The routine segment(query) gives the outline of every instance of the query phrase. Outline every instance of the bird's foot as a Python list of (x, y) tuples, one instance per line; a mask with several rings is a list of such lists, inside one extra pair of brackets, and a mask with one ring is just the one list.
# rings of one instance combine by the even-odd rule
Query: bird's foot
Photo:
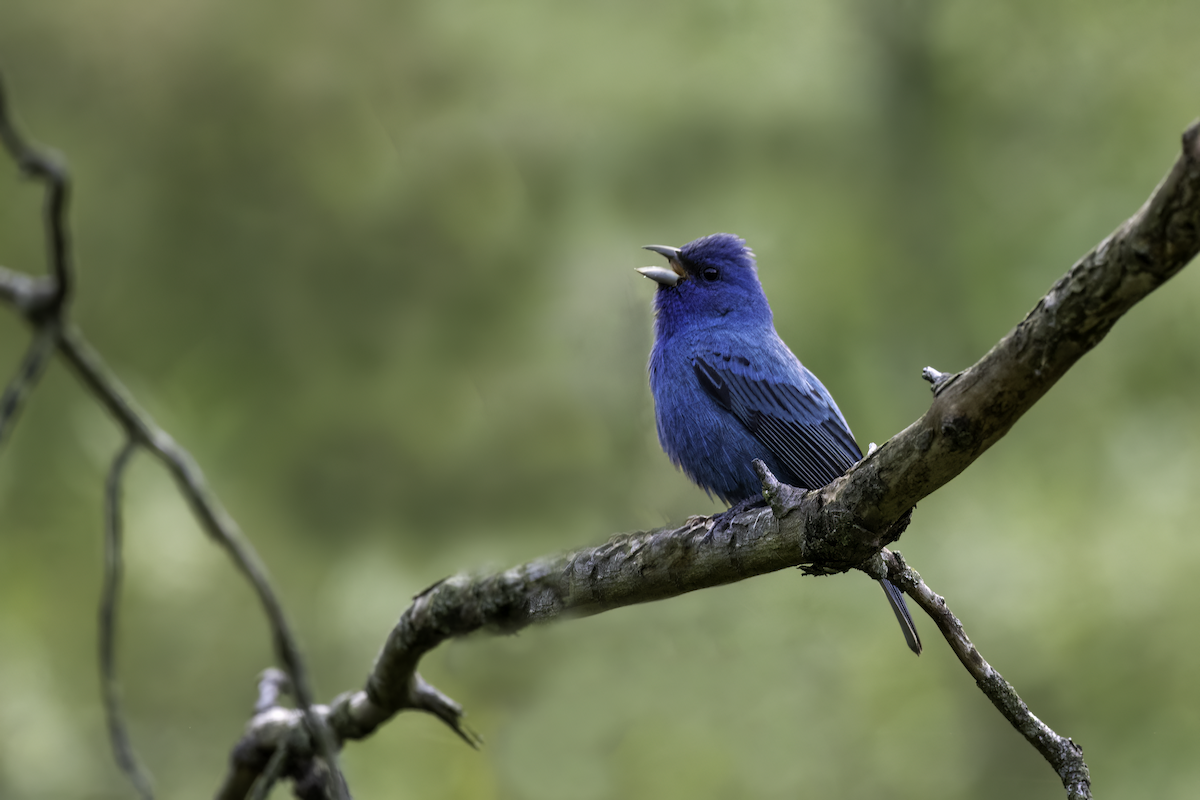
[(733, 523), (737, 517), (749, 510), (767, 505), (766, 500), (761, 496), (753, 496), (735, 503), (731, 508), (712, 517), (712, 527), (708, 535), (717, 538), (727, 538)]

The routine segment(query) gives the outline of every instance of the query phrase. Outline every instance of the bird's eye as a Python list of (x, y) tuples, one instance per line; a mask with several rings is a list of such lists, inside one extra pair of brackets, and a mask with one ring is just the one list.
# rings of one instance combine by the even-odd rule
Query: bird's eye
[(720, 279), (720, 272), (717, 268), (709, 266), (702, 271), (702, 275), (705, 280), (709, 282), (714, 282)]

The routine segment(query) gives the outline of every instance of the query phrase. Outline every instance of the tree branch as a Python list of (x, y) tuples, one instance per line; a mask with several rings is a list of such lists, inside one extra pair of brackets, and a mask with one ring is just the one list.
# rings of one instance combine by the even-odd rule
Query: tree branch
[(935, 400), (926, 414), (825, 490), (830, 501), (857, 511), (866, 529), (879, 530), (961, 472), (1006, 433), (1086, 352), (1095, 347), (1130, 308), (1181, 270), (1200, 250), (1200, 124), (1197, 120), (1182, 135), (1182, 153), (1142, 208), (1075, 264), (1034, 307), (1024, 319), (973, 366), (934, 385)]
[(416, 670), (422, 656), (447, 639), (479, 630), (510, 633), (531, 624), (665, 598), (798, 565), (813, 573), (860, 568), (872, 573), (886, 570), (933, 618), (983, 692), (1058, 771), (1070, 797), (1090, 798), (1089, 776), (1078, 746), (1044, 726), (971, 644), (958, 620), (897, 554), (882, 549), (904, 531), (915, 503), (945, 485), (1004, 435), (1081, 356), (1097, 344), (1127, 310), (1185, 266), (1200, 249), (1200, 124), (1184, 133), (1182, 155), (1142, 209), (1070, 269), (1022, 321), (976, 364), (954, 376), (926, 370), (935, 390), (930, 411), (825, 488), (809, 493), (781, 484), (759, 463), (768, 508), (715, 518), (691, 517), (682, 527), (618, 535), (603, 545), (540, 559), (491, 576), (454, 576), (418, 594), (389, 636), (363, 690), (342, 695), (329, 707), (314, 705), (301, 656), (257, 556), (210, 490), (196, 463), (134, 403), (64, 314), (73, 281), (66, 213), (70, 185), (64, 167), (27, 145), (14, 129), (0, 85), (0, 139), (24, 171), (46, 183), (46, 222), (50, 275), (36, 278), (0, 268), (0, 296), (34, 327), (35, 339), (0, 404), (0, 437), (45, 366), (47, 352), (55, 347), (128, 434), (128, 443), (115, 463), (108, 482), (110, 533), (119, 536), (117, 503), (121, 470), (135, 447), (145, 447), (168, 469), (206, 532), (226, 550), (254, 587), (270, 621), (278, 657), (288, 671), (300, 710), (278, 707), (283, 681), (265, 674), (255, 715), (233, 754), (221, 797), (244, 797), (248, 791), (265, 792), (277, 775), (291, 775), (302, 797), (344, 796), (334, 741), (367, 736), (398, 711), (416, 708), (436, 715), (473, 746), (479, 739), (463, 724), (461, 707), (424, 681)]
[(37, 329), (17, 370), (0, 399), (0, 448), (2, 448), (18, 417), (25, 398), (30, 394), (42, 375), (54, 351), (58, 334), (58, 326), (53, 323), (48, 323)]
[(137, 758), (129, 737), (121, 702), (121, 695), (115, 662), (115, 647), (120, 588), (123, 576), (121, 493), (122, 480), (129, 461), (136, 451), (136, 444), (128, 438), (113, 461), (105, 485), (105, 565), (99, 616), (99, 653), (101, 686), (110, 739), (118, 766), (127, 777), (142, 800), (149, 800), (154, 796), (150, 779)]
[[(1184, 267), (1200, 250), (1200, 123), (1193, 123), (1183, 135), (1181, 156), (1142, 208), (1059, 279), (1028, 315), (976, 364), (954, 376), (927, 369), (936, 396), (928, 412), (827, 487), (809, 493), (780, 483), (763, 468), (760, 472), (770, 509), (751, 509), (715, 525), (715, 518), (691, 517), (682, 527), (618, 535), (602, 545), (544, 558), (490, 576), (455, 576), (439, 582), (417, 596), (388, 637), (363, 690), (336, 698), (327, 719), (341, 740), (366, 737), (399, 710), (414, 709), (432, 712), (467, 740), (460, 707), (428, 685), (416, 670), (421, 657), (446, 639), (481, 630), (505, 633), (562, 616), (582, 616), (628, 605), (662, 599), (799, 565), (813, 572), (841, 571), (864, 565), (904, 531), (914, 504), (951, 480), (1004, 435), (1084, 353), (1096, 346), (1125, 312)], [(907, 591), (935, 620), (988, 697), (1058, 771), (1071, 798), (1090, 798), (1089, 777), (1078, 746), (1054, 733), (1030, 713), (1010, 686), (980, 657), (942, 601), (911, 573)], [(259, 716), (250, 722), (234, 753), (251, 751), (273, 752), (273, 743), (290, 730), (279, 716)]]
[(44, 213), (48, 259), (53, 282), (53, 289), (43, 307), (38, 310), (38, 314), (57, 314), (70, 296), (73, 285), (72, 262), (66, 214), (70, 195), (70, 180), (64, 165), (56, 158), (32, 146), (18, 133), (8, 106), (7, 92), (3, 81), (0, 77), (0, 141), (24, 174), (44, 182), (46, 186)]
[(46, 186), (44, 218), (52, 277), (36, 279), (0, 268), (0, 297), (15, 306), (35, 327), (34, 337), (18, 370), (0, 399), (0, 448), (15, 423), (23, 401), (37, 384), (52, 354), (60, 325), (57, 318), (69, 297), (72, 284), (70, 251), (66, 220), (70, 186), (67, 172), (57, 160), (29, 145), (16, 129), (9, 112), (7, 94), (4, 84), (0, 78), (0, 141), (25, 175), (44, 181)]
[(1051, 765), (1061, 778), (1069, 800), (1091, 800), (1090, 772), (1083, 759), (1082, 748), (1069, 738), (1060, 736), (1033, 714), (1011, 685), (984, 659), (967, 636), (958, 618), (951, 612), (943, 598), (932, 591), (922, 580), (918, 573), (906, 565), (900, 554), (885, 549), (882, 554), (888, 579), (905, 590), (934, 621), (960, 661), (975, 680), (978, 687), (1001, 713)]
[[(73, 282), (69, 230), (66, 217), (70, 185), (67, 171), (59, 162), (27, 143), (14, 126), (4, 86), (0, 79), (0, 141), (24, 173), (46, 183), (45, 219), (50, 276), (37, 278), (0, 267), (0, 299), (12, 305), (34, 330), (34, 340), (19, 370), (0, 401), (0, 437), (9, 429), (22, 400), (44, 369), (49, 353), (56, 347), (88, 389), (125, 431), (130, 447), (142, 446), (154, 455), (170, 473), (206, 533), (223, 548), (252, 585), (267, 616), (276, 655), (289, 674), (303, 718), (316, 742), (316, 752), (328, 766), (334, 798), (347, 797), (337, 764), (337, 745), (313, 707), (312, 693), (301, 652), (257, 554), (208, 487), (204, 475), (188, 453), (138, 407), (77, 330), (66, 321), (67, 302)], [(111, 472), (106, 498), (115, 503), (116, 488), (124, 463), (120, 458)], [(119, 738), (124, 728), (110, 719), (114, 747), (119, 759), (129, 743)], [(103, 678), (108, 708), (114, 708), (115, 679), (109, 674)], [(147, 791), (148, 783), (134, 779), (139, 792)], [(108, 511), (110, 524), (116, 513), (115, 506)]]

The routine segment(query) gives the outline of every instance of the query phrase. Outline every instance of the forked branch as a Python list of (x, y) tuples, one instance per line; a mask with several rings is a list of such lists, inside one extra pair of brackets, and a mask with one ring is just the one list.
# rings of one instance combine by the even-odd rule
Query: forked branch
[[(459, 706), (433, 692), (416, 671), (421, 657), (444, 640), (482, 629), (505, 632), (562, 616), (577, 616), (669, 597), (793, 566), (824, 572), (860, 567), (873, 574), (880, 571), (879, 552), (901, 534), (914, 505), (960, 473), (1011, 428), (1085, 352), (1096, 346), (1125, 312), (1189, 263), (1200, 249), (1200, 122), (1184, 132), (1180, 157), (1143, 207), (1060, 278), (1031, 312), (975, 365), (953, 376), (927, 369), (936, 396), (928, 412), (827, 487), (810, 493), (781, 484), (763, 469), (764, 494), (771, 508), (747, 510), (731, 519), (691, 518), (680, 528), (617, 535), (604, 545), (540, 559), (494, 575), (448, 578), (418, 595), (390, 634), (362, 691), (341, 696), (328, 712), (331, 726), (344, 739), (365, 737), (399, 710), (431, 710), (463, 736)], [(1079, 748), (1036, 720), (1005, 681), (978, 654), (942, 602), (914, 574), (897, 581), (934, 618), (986, 694), (1054, 766), (1071, 798), (1090, 797), (1090, 781)], [(276, 716), (249, 724), (238, 750), (268, 752), (280, 720)]]
[[(108, 489), (110, 537), (119, 537), (119, 479), (133, 448), (146, 448), (170, 471), (203, 527), (228, 553), (256, 590), (272, 626), (277, 653), (291, 680), (265, 674), (255, 715), (235, 749), (219, 798), (263, 796), (277, 777), (287, 775), (312, 796), (341, 796), (346, 790), (336, 771), (336, 749), (342, 741), (365, 737), (399, 711), (413, 709), (435, 714), (473, 746), (479, 739), (464, 725), (462, 708), (424, 681), (416, 670), (423, 655), (447, 639), (480, 630), (505, 633), (560, 617), (581, 616), (724, 584), (791, 566), (822, 573), (860, 568), (878, 578), (884, 572), (930, 614), (981, 689), (1057, 770), (1071, 798), (1090, 798), (1090, 781), (1080, 748), (1042, 724), (976, 650), (949, 609), (898, 556), (884, 548), (902, 534), (914, 505), (955, 477), (999, 439), (1085, 353), (1100, 342), (1124, 312), (1183, 268), (1200, 249), (1200, 126), (1194, 123), (1183, 136), (1183, 154), (1143, 207), (1054, 284), (1031, 312), (976, 364), (954, 376), (928, 371), (936, 395), (929, 411), (826, 488), (808, 493), (780, 483), (761, 469), (768, 507), (715, 518), (692, 517), (682, 527), (619, 535), (602, 545), (540, 559), (495, 575), (449, 577), (418, 595), (389, 635), (363, 690), (342, 695), (329, 706), (314, 706), (298, 648), (255, 553), (209, 489), (195, 462), (135, 404), (64, 315), (72, 278), (65, 212), (69, 186), (64, 168), (26, 145), (11, 123), (0, 86), (0, 138), (23, 170), (47, 182), (46, 222), (51, 268), (45, 278), (0, 269), (0, 298), (32, 325), (35, 339), (0, 402), (0, 444), (55, 349), (126, 432), (128, 443), (114, 464)], [(297, 697), (300, 711), (278, 705), (286, 683)], [(115, 708), (115, 683), (105, 689)]]
[[(0, 79), (0, 142), (24, 173), (46, 184), (44, 224), (47, 236), (49, 275), (36, 277), (0, 267), (0, 299), (15, 309), (33, 328), (33, 339), (18, 371), (0, 398), (0, 446), (15, 422), (23, 400), (31, 393), (56, 348), (98, 402), (104, 405), (128, 438), (109, 476), (107, 521), (110, 539), (119, 538), (119, 478), (133, 446), (145, 447), (171, 473), (205, 532), (221, 546), (252, 585), (267, 616), (277, 657), (291, 678), (304, 723), (316, 738), (316, 750), (333, 773), (333, 796), (345, 796), (336, 761), (337, 746), (315, 712), (306, 671), (299, 647), (255, 551), (208, 487), (205, 478), (189, 454), (139, 408), (78, 331), (69, 322), (66, 314), (73, 278), (67, 210), (70, 184), (66, 166), (28, 143), (15, 126), (3, 83)], [(113, 669), (113, 633), (116, 627), (115, 585), (120, 572), (109, 572), (101, 617), (101, 671), (110, 730), (119, 763), (142, 796), (150, 796), (149, 782), (137, 767), (120, 715), (119, 694)], [(110, 571), (117, 562), (110, 558)]]

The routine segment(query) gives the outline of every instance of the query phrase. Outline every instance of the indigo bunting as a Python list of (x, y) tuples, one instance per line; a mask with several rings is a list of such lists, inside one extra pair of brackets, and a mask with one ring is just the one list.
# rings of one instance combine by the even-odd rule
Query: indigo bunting
[[(754, 255), (741, 238), (724, 232), (697, 239), (680, 248), (656, 245), (645, 247), (666, 257), (669, 267), (644, 267), (637, 271), (658, 283), (655, 299), (655, 339), (649, 362), (649, 381), (654, 399), (658, 436), (665, 453), (694, 483), (732, 505), (761, 499), (761, 483), (751, 463), (760, 458), (780, 481), (805, 489), (825, 487), (863, 457), (844, 418), (827, 389), (800, 362), (775, 332), (772, 311), (758, 279)], [(880, 581), (910, 648), (919, 655), (922, 646), (901, 591), (887, 580)]]

